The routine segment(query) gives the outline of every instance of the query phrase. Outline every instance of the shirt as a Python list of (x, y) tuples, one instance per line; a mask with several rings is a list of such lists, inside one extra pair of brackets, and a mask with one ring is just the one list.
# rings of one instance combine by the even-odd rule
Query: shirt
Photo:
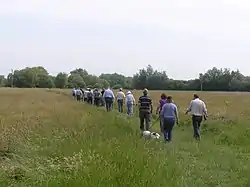
[(121, 100), (125, 98), (125, 94), (121, 91), (120, 90), (117, 94), (117, 100)]
[(167, 103), (165, 104), (164, 104), (161, 111), (161, 115), (166, 119), (175, 119), (176, 116), (177, 118), (178, 113), (177, 106), (173, 103)]
[(204, 102), (198, 98), (196, 99), (195, 99), (191, 101), (189, 106), (187, 110), (191, 112), (192, 115), (199, 116), (203, 116), (205, 114), (206, 116), (207, 112), (206, 106)]
[(76, 95), (82, 95), (82, 91), (79, 89), (76, 90)]
[(139, 110), (143, 112), (151, 112), (151, 108), (152, 102), (151, 98), (148, 96), (141, 96), (139, 99), (138, 103), (140, 104), (139, 106)]
[(114, 100), (115, 97), (112, 90), (108, 89), (106, 90), (105, 91), (103, 97), (105, 98), (106, 97), (113, 98)]
[(133, 95), (132, 94), (128, 94), (125, 99), (125, 103), (130, 104), (134, 104), (135, 103), (135, 99)]
[(160, 105), (160, 110), (161, 112), (163, 105), (164, 107), (164, 103), (165, 105), (167, 100), (166, 99), (162, 99), (159, 101)]

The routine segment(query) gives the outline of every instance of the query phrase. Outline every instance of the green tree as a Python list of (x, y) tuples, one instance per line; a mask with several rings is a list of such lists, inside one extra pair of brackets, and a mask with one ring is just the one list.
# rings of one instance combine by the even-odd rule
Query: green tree
[(67, 73), (60, 72), (60, 74), (59, 72), (55, 78), (54, 83), (55, 81), (55, 85), (57, 88), (61, 88), (61, 89), (66, 87), (68, 83), (68, 77)]
[(70, 75), (68, 79), (68, 84), (69, 88), (76, 88), (80, 87), (81, 88), (85, 88), (86, 86), (86, 85), (82, 77), (78, 74), (73, 73), (73, 74)]

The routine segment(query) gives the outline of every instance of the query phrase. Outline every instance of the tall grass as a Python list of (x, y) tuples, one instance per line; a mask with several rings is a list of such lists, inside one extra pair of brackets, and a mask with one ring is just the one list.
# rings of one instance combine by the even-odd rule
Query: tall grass
[[(235, 187), (250, 186), (250, 178), (249, 157), (250, 149), (249, 142), (250, 132), (247, 107), (239, 109), (238, 113), (245, 112), (241, 117), (230, 117), (228, 112), (216, 116), (217, 110), (213, 110), (211, 119), (204, 123), (202, 133), (202, 142), (197, 142), (192, 139), (192, 131), (189, 117), (181, 115), (180, 125), (174, 128), (173, 143), (166, 144), (161, 141), (147, 141), (139, 137), (139, 123), (136, 117), (129, 118), (116, 112), (107, 113), (103, 108), (97, 108), (73, 101), (69, 96), (61, 91), (31, 90), (12, 90), (0, 90), (1, 103), (0, 116), (1, 131), (0, 158), (1, 165), (0, 172), (0, 186), (43, 186), (98, 187), (125, 187), (129, 186), (134, 187), (157, 187), (168, 186), (173, 187), (216, 186)], [(231, 103), (236, 103), (233, 96), (227, 96)], [(187, 104), (189, 100), (186, 96), (185, 101), (179, 101)], [(220, 109), (226, 111), (225, 106), (220, 105)], [(158, 131), (158, 124), (154, 128)], [(249, 96), (244, 99), (248, 100)]]

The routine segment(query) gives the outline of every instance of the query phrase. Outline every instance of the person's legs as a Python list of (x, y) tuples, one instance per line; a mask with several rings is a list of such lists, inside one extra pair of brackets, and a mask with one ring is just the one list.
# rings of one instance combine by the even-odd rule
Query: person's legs
[(123, 113), (123, 99), (121, 99), (120, 103), (121, 101), (120, 105), (121, 109), (120, 107), (120, 112)]
[(197, 140), (201, 139), (200, 138), (200, 136), (199, 127), (202, 120), (202, 117), (198, 116), (194, 116), (193, 114), (192, 118), (193, 128), (194, 134), (194, 138)]
[(172, 139), (172, 132), (175, 121), (174, 119), (169, 119), (168, 121), (167, 132), (168, 137), (168, 141), (169, 143)]
[(164, 127), (163, 129), (164, 123), (164, 117), (163, 116), (159, 116), (160, 122), (160, 130), (163, 135), (164, 131)]
[(118, 112), (121, 112), (121, 106), (122, 108), (121, 104), (121, 100), (117, 100), (118, 108)]
[(150, 127), (151, 117), (150, 113), (149, 112), (145, 112), (146, 128), (147, 132), (148, 131)]
[(108, 105), (109, 102), (107, 97), (106, 96), (105, 101), (106, 110), (108, 113), (109, 109), (109, 103)]
[(144, 120), (145, 116), (144, 112), (140, 111), (139, 113), (140, 123), (140, 130), (143, 131), (144, 131)]
[(167, 143), (168, 139), (168, 131), (169, 127), (167, 126), (169, 126), (168, 121), (169, 120), (163, 119), (163, 131), (164, 139)]
[(127, 107), (128, 109), (127, 113), (130, 117), (132, 115), (133, 111), (133, 104), (131, 103), (127, 103)]

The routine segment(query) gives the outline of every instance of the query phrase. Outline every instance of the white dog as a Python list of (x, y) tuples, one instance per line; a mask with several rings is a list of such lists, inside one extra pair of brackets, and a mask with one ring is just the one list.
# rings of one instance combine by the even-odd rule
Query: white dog
[(160, 135), (158, 133), (154, 132), (147, 131), (143, 131), (143, 137), (147, 139), (159, 139), (160, 137)]

